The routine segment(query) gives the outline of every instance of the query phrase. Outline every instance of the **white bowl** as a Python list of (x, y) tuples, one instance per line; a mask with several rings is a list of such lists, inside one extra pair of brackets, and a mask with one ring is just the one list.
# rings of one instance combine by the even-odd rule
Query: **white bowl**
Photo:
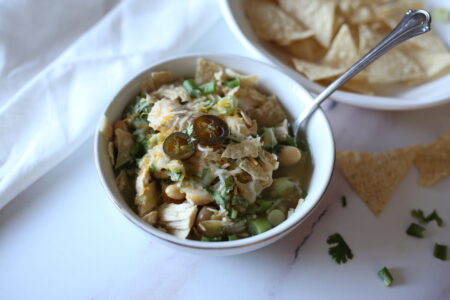
[[(380, 92), (384, 96), (373, 96), (341, 91), (337, 91), (330, 97), (334, 100), (356, 106), (374, 109), (387, 110), (409, 110), (435, 106), (450, 102), (450, 73), (433, 81), (418, 86), (410, 87), (401, 86), (391, 87)], [(262, 59), (279, 67), (286, 73), (293, 78), (310, 91), (317, 94), (323, 91), (323, 87), (309, 80), (291, 68), (288, 57), (269, 43), (262, 41), (255, 35), (249, 22), (245, 15), (244, 8), (244, 4), (246, 0), (221, 0), (220, 3), (222, 12), (229, 27), (238, 39), (248, 50)], [(438, 31), (441, 37), (449, 46), (450, 42), (449, 27), (442, 26)], [(428, 5), (432, 4), (437, 1), (427, 1)]]
[[(332, 133), (330, 126), (322, 110), (317, 110), (311, 118), (307, 127), (306, 134), (313, 160), (314, 168), (307, 196), (304, 202), (294, 214), (283, 223), (264, 233), (241, 240), (221, 242), (206, 242), (191, 240), (184, 240), (158, 230), (141, 220), (133, 210), (129, 207), (116, 186), (113, 169), (109, 161), (107, 150), (107, 141), (100, 132), (101, 121), (96, 131), (95, 142), (95, 156), (97, 169), (102, 183), (111, 199), (123, 215), (136, 225), (148, 233), (150, 237), (165, 244), (179, 249), (198, 253), (216, 255), (229, 255), (247, 252), (260, 248), (278, 240), (296, 227), (303, 221), (319, 202), (329, 182), (333, 170), (335, 149)], [(104, 114), (111, 121), (118, 120), (127, 104), (139, 93), (142, 80), (149, 76), (151, 72), (166, 70), (171, 71), (175, 78), (184, 77), (194, 77), (197, 58), (202, 57), (216, 62), (246, 74), (258, 75), (260, 82), (260, 88), (276, 95), (291, 117), (298, 115), (307, 102), (313, 101), (311, 95), (294, 80), (275, 68), (260, 62), (247, 58), (229, 55), (190, 55), (164, 60), (151, 66), (128, 82), (111, 101)]]

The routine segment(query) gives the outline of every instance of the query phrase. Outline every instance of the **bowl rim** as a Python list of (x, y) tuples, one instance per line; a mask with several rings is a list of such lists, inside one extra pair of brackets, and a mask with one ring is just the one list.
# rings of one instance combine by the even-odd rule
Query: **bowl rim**
[(99, 143), (102, 137), (101, 130), (103, 117), (119, 98), (118, 96), (130, 85), (152, 69), (158, 68), (159, 66), (176, 60), (187, 59), (196, 59), (200, 57), (213, 60), (214, 58), (221, 59), (233, 58), (242, 60), (246, 60), (264, 66), (282, 74), (293, 81), (297, 86), (306, 92), (310, 97), (309, 101), (312, 101), (312, 97), (308, 91), (288, 74), (275, 66), (247, 57), (233, 54), (201, 53), (190, 53), (186, 54), (173, 56), (156, 61), (152, 63), (139, 72), (134, 76), (128, 79), (114, 95), (110, 101), (105, 107), (100, 115), (94, 136), (94, 158), (97, 171), (100, 181), (108, 196), (120, 213), (124, 216), (132, 223), (153, 237), (172, 244), (193, 249), (210, 250), (215, 250), (238, 249), (266, 242), (291, 231), (308, 218), (319, 204), (329, 185), (334, 172), (335, 158), (335, 142), (333, 133), (328, 119), (322, 109), (318, 108), (314, 115), (319, 114), (323, 118), (324, 124), (324, 130), (328, 131), (330, 138), (330, 146), (331, 163), (325, 171), (327, 176), (323, 182), (326, 182), (320, 188), (317, 199), (312, 207), (302, 216), (288, 227), (280, 231), (275, 227), (268, 231), (258, 235), (234, 241), (225, 241), (213, 243), (209, 242), (193, 240), (184, 240), (163, 232), (144, 222), (133, 212), (131, 212), (131, 208), (117, 199), (109, 187), (107, 182), (106, 175), (101, 167)]
[[(433, 107), (446, 104), (450, 102), (450, 97), (441, 95), (430, 101), (430, 100), (418, 102), (416, 100), (408, 98), (400, 98), (385, 96), (375, 96), (367, 95), (345, 91), (337, 90), (329, 98), (339, 102), (358, 107), (380, 110), (396, 111), (415, 110)], [(290, 67), (275, 56), (258, 43), (249, 38), (242, 30), (230, 4), (232, 0), (219, 0), (219, 4), (226, 23), (235, 36), (246, 49), (252, 53), (258, 56), (266, 62), (273, 64), (279, 68), (285, 73), (297, 81), (310, 92), (317, 94), (321, 93), (325, 88), (318, 84), (311, 81)]]

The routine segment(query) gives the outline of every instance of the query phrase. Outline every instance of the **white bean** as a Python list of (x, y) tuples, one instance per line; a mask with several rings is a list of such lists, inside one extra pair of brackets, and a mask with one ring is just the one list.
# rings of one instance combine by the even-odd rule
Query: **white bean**
[(186, 194), (186, 199), (193, 203), (193, 204), (200, 205), (205, 205), (210, 203), (214, 201), (213, 197), (212, 196), (208, 191), (191, 187), (186, 187), (182, 189)]
[(278, 159), (280, 163), (281, 166), (287, 166), (292, 165), (300, 161), (301, 157), (301, 153), (299, 149), (297, 147), (291, 146), (282, 146), (282, 147), (278, 155)]
[(165, 189), (165, 194), (169, 197), (173, 199), (179, 200), (184, 199), (185, 195), (185, 193), (181, 192), (180, 188), (175, 184), (169, 184)]

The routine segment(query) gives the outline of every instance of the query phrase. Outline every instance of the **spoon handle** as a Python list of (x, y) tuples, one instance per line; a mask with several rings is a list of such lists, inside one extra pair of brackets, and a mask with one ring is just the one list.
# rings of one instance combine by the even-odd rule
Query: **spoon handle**
[(409, 10), (397, 26), (393, 29), (394, 30), (372, 49), (325, 89), (304, 109), (298, 118), (294, 121), (294, 129), (299, 128), (301, 123), (326, 99), (336, 90), (356, 75), (374, 61), (391, 49), (401, 43), (413, 37), (430, 31), (431, 27), (431, 16), (426, 10)]

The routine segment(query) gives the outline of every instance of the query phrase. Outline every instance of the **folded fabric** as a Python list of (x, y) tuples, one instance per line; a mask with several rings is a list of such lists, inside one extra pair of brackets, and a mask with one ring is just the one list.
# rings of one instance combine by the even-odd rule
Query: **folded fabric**
[(164, 0), (132, 0), (120, 2), (115, 0), (91, 1), (62, 0), (18, 1), (0, 0), (0, 208), (37, 179), (59, 163), (82, 144), (93, 132), (102, 110), (126, 81), (155, 61), (167, 57), (185, 52), (220, 16), (219, 8), (214, 0)]

